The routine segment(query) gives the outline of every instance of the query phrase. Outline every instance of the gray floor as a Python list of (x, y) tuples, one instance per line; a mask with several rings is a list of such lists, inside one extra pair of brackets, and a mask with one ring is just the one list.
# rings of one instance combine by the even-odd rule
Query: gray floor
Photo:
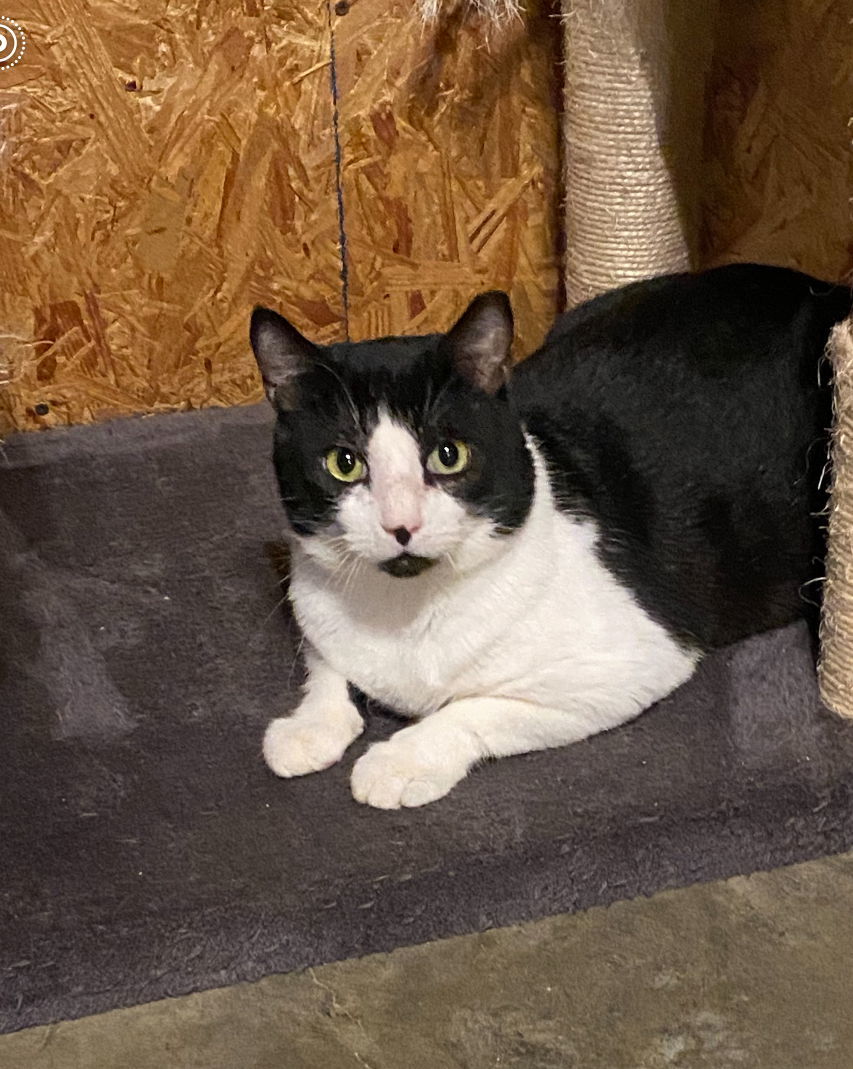
[(295, 974), (0, 1037), (0, 1069), (360, 1069), (739, 1069), (852, 1069), (853, 1051), (853, 854), (659, 895), (652, 898), (341, 963)]
[(0, 469), (0, 710), (15, 710), (3, 723), (0, 789), (0, 1029), (89, 1013), (301, 966), (521, 920), (643, 893), (853, 848), (853, 729), (820, 708), (806, 624), (764, 633), (706, 657), (693, 679), (643, 716), (581, 744), (530, 753), (478, 770), (436, 805), (381, 814), (351, 802), (350, 768), (369, 743), (399, 728), (399, 721), (371, 715), (364, 735), (338, 764), (321, 775), (278, 781), (262, 764), (260, 741), (269, 719), (296, 705), (301, 674), (293, 662), (299, 633), (281, 604), (281, 510), (269, 456), (272, 410), (266, 405), (149, 416), (8, 439)]

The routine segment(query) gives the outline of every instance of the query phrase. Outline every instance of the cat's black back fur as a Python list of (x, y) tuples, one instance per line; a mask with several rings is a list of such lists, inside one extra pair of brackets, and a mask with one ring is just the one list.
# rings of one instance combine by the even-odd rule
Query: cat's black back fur
[(703, 648), (722, 645), (805, 614), (815, 623), (822, 575), (824, 490), (831, 397), (829, 369), (822, 360), (829, 329), (850, 310), (851, 292), (789, 270), (755, 265), (734, 265), (695, 275), (675, 275), (634, 284), (601, 296), (559, 319), (542, 349), (514, 371), (509, 390), (514, 406), (546, 457), (562, 507), (593, 515), (601, 529), (601, 557), (651, 614), (679, 636)]

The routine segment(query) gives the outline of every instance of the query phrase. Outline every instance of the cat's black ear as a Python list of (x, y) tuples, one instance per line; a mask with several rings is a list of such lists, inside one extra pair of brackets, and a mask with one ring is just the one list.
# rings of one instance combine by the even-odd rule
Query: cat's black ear
[(300, 333), (289, 321), (272, 310), (264, 307), (255, 307), (251, 318), (250, 333), (251, 344), (261, 374), (268, 399), (277, 407), (285, 411), (295, 408), (298, 403), (298, 392), (297, 387), (299, 376), (311, 367), (320, 355), (320, 350)]
[(444, 341), (459, 374), (473, 385), (492, 395), (506, 383), (511, 363), (511, 351), (513, 336), (513, 317), (509, 299), (504, 292), (492, 291), (477, 296), (458, 321), (445, 336)]

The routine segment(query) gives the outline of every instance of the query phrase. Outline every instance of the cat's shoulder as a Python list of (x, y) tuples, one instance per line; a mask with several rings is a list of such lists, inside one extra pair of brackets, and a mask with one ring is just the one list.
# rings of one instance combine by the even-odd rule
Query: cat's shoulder
[(747, 354), (752, 365), (784, 359), (797, 360), (804, 347), (810, 352), (821, 346), (831, 325), (850, 312), (851, 290), (787, 268), (755, 264), (734, 264), (701, 272), (662, 276), (626, 285), (593, 299), (558, 317), (540, 349), (515, 369), (512, 386), (518, 404), (543, 403), (547, 397), (625, 379), (625, 388), (635, 389), (639, 382), (658, 383), (672, 372), (686, 372), (704, 379), (730, 376), (739, 371)]
[(850, 307), (851, 291), (848, 287), (824, 281), (790, 268), (753, 263), (724, 265), (700, 272), (665, 275), (628, 284), (600, 295), (559, 316), (547, 336), (543, 349), (568, 337), (589, 346), (600, 340), (610, 344), (613, 339), (660, 337), (668, 333), (679, 334), (692, 326), (713, 327), (715, 323), (725, 324), (786, 323), (804, 304), (823, 312), (828, 320), (840, 319)]

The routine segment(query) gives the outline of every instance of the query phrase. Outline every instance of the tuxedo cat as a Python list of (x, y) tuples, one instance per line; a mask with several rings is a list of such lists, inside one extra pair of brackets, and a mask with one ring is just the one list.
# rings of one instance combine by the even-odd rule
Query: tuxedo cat
[(512, 316), (505, 294), (478, 296), (449, 333), (315, 346), (275, 312), (258, 307), (252, 316), (251, 341), (276, 418), (273, 453), (293, 556), (289, 599), (306, 640), (307, 682), (298, 708), (269, 724), (264, 741), (265, 761), (278, 776), (297, 776), (325, 768), (339, 760), (364, 726), (347, 684), (414, 720), (389, 740), (373, 745), (354, 765), (350, 784), (356, 800), (382, 808), (423, 805), (445, 794), (483, 759), (567, 744), (626, 722), (690, 678), (705, 651), (816, 611), (822, 554), (821, 485), (831, 413), (829, 374), (822, 357), (829, 328), (850, 310), (850, 292), (786, 269), (737, 264), (694, 275), (673, 275), (632, 284), (601, 296), (561, 317), (538, 353), (511, 369)]

